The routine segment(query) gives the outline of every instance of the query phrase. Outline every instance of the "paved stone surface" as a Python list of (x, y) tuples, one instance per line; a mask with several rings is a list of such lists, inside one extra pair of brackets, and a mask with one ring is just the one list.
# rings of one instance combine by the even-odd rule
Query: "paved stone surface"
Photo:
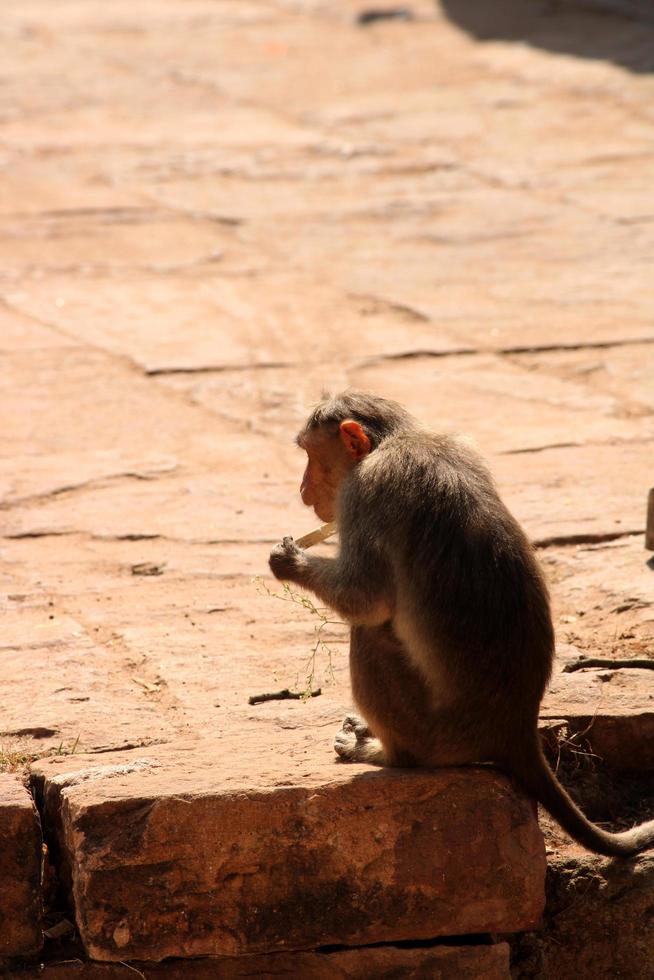
[(22, 782), (13, 776), (0, 773), (0, 878), (2, 885), (0, 892), (0, 958), (34, 955), (41, 947), (41, 892), (40, 888), (42, 840), (40, 822), (32, 798)]
[(333, 765), (326, 750), (320, 763), (305, 732), (280, 733), (267, 739), (265, 756), (256, 729), (233, 737), (127, 755), (55, 759), (38, 767), (36, 778), (48, 825), (55, 828), (73, 899), (80, 937), (91, 958), (103, 960), (157, 960), (169, 957), (254, 953), (342, 944), (351, 946), (458, 935), (513, 932), (537, 925), (543, 909), (544, 845), (529, 801), (516, 795), (505, 778), (488, 771), (374, 771), (368, 766)]
[[(301, 460), (291, 437), (321, 390), (359, 384), (399, 398), (430, 426), (469, 433), (487, 455), (506, 499), (538, 546), (551, 586), (561, 656), (542, 719), (591, 729), (592, 750), (616, 764), (627, 757), (649, 767), (654, 751), (650, 671), (559, 673), (578, 654), (624, 659), (652, 655), (652, 567), (642, 547), (654, 420), (653, 236), (654, 26), (566, 5), (497, 3), (489, 15), (481, 4), (408, 0), (409, 18), (360, 22), (364, 0), (147, 0), (136, 7), (78, 0), (25, 0), (3, 12), (3, 100), (0, 106), (0, 597), (5, 695), (0, 706), (0, 768), (21, 756), (151, 748), (191, 740), (253, 740), (252, 769), (276, 777), (267, 746), (303, 734), (314, 766), (332, 766), (331, 735), (349, 704), (344, 630), (257, 590), (251, 577), (265, 574), (269, 545), (316, 523), (297, 499)], [(324, 692), (310, 701), (247, 705), (249, 695), (312, 682)]]

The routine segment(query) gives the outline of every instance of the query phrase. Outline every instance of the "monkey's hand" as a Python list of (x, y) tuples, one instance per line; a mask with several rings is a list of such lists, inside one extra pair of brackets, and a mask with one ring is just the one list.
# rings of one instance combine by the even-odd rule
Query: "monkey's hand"
[(305, 552), (296, 545), (292, 537), (285, 537), (281, 544), (276, 545), (271, 551), (269, 558), (269, 565), (273, 574), (277, 579), (285, 581), (298, 581), (307, 563)]

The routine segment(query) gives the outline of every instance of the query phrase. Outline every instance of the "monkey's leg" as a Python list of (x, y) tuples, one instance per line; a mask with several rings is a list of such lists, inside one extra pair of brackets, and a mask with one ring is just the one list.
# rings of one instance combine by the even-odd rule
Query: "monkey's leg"
[(488, 716), (486, 695), (476, 697), (467, 692), (464, 699), (453, 698), (450, 704), (439, 703), (439, 693), (429, 686), (422, 672), (415, 666), (390, 623), (379, 627), (353, 627), (351, 631), (350, 666), (353, 695), (359, 709), (383, 747), (384, 764), (395, 766), (418, 766), (433, 767), (470, 764), (498, 758), (495, 713)]
[(342, 730), (346, 732), (354, 733), (358, 739), (362, 739), (374, 737), (367, 723), (359, 716), (355, 714), (348, 714), (343, 721)]
[(386, 757), (380, 740), (374, 737), (365, 723), (358, 716), (348, 715), (344, 720), (342, 729), (335, 735), (334, 748), (341, 760), (352, 762), (364, 762), (381, 765), (386, 764)]
[(342, 760), (394, 766), (410, 766), (418, 764), (426, 732), (429, 727), (429, 694), (422, 678), (411, 665), (390, 624), (379, 627), (354, 627), (351, 631), (350, 654), (350, 669), (354, 700), (364, 716), (348, 715), (335, 739), (335, 750)]

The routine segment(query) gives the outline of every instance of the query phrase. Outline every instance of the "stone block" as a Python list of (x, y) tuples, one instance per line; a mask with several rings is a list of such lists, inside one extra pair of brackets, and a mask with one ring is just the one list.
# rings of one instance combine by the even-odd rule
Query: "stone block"
[(340, 944), (347, 946), (485, 933), (507, 933), (535, 927), (543, 910), (544, 846), (530, 801), (519, 795), (505, 777), (486, 769), (427, 771), (383, 770), (311, 760), (301, 733), (271, 733), (264, 753), (259, 738), (223, 739), (219, 746), (160, 747), (146, 758), (106, 757), (106, 765), (82, 759), (43, 762), (37, 778), (49, 821), (57, 830), (64, 871), (72, 895), (79, 934), (90, 957), (100, 960), (160, 960), (166, 957), (237, 955)]
[(556, 672), (541, 707), (540, 728), (545, 734), (564, 723), (569, 736), (579, 734), (586, 749), (601, 759), (607, 766), (618, 769), (654, 770), (654, 695), (652, 691), (652, 671), (643, 669), (603, 670), (589, 668), (571, 673)]
[[(109, 964), (73, 962), (47, 964), (43, 970), (33, 973), (42, 980), (129, 980), (139, 973), (149, 980), (236, 980), (247, 977), (270, 978), (288, 977), (308, 980), (396, 980), (400, 977), (409, 977), (418, 980), (509, 980), (509, 946), (504, 942), (493, 945), (437, 946), (426, 948), (369, 947), (349, 950), (296, 952), (265, 955), (187, 960), (170, 960), (164, 963)], [(22, 980), (30, 980), (29, 976), (22, 975)]]
[(41, 943), (41, 863), (42, 841), (40, 823), (32, 798), (22, 782), (13, 775), (0, 773), (0, 959), (29, 955), (39, 950)]
[(550, 856), (547, 878), (547, 906), (543, 931), (520, 937), (514, 948), (515, 978), (550, 977), (560, 980), (654, 980), (654, 853), (645, 853), (629, 861), (617, 861), (588, 854), (575, 845), (559, 848)]

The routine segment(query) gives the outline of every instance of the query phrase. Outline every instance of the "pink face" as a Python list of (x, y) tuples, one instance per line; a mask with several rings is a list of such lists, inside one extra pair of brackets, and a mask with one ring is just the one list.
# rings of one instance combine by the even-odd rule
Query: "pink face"
[(305, 505), (313, 507), (315, 513), (324, 522), (333, 522), (336, 517), (336, 505), (340, 484), (349, 470), (367, 456), (371, 449), (370, 440), (359, 423), (352, 420), (346, 420), (340, 423), (339, 433), (332, 435), (322, 430), (316, 430), (298, 438), (298, 445), (307, 452), (308, 459), (300, 489), (301, 497)]
[(336, 500), (340, 483), (348, 468), (349, 458), (340, 440), (320, 433), (316, 433), (304, 438), (301, 444), (308, 458), (301, 484), (300, 492), (303, 503), (312, 508), (320, 520), (327, 522), (335, 520)]

